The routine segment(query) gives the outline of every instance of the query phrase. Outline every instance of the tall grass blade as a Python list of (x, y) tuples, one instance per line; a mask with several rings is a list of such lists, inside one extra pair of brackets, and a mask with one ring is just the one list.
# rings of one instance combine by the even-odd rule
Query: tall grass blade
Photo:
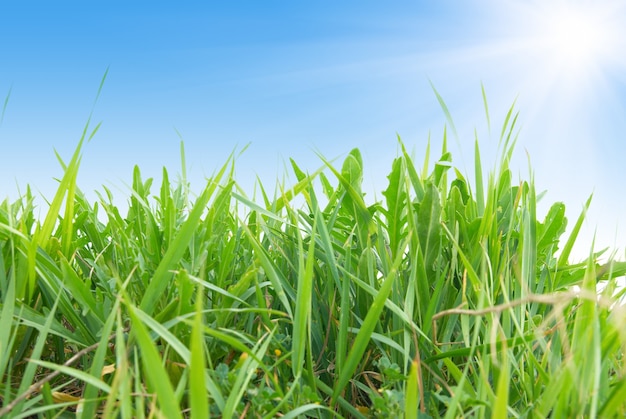
[(202, 313), (203, 307), (203, 299), (202, 288), (198, 287), (196, 298), (196, 308), (190, 341), (190, 366), (189, 391), (191, 415), (192, 419), (206, 417), (209, 411), (209, 404), (206, 390), (205, 379), (205, 373), (206, 363), (204, 353), (204, 334), (202, 333), (203, 327)]
[(4, 374), (10, 362), (11, 347), (14, 341), (12, 337), (14, 333), (13, 316), (15, 304), (15, 276), (13, 270), (7, 279), (6, 272), (2, 253), (0, 251), (0, 281), (4, 284), (8, 283), (2, 294), (2, 308), (0, 311), (0, 387), (5, 376)]
[(338, 378), (333, 389), (331, 401), (331, 405), (334, 405), (350, 380), (358, 365), (366, 349), (372, 334), (378, 323), (380, 314), (383, 309), (397, 275), (397, 269), (401, 261), (401, 255), (398, 255), (391, 270), (387, 275), (381, 285), (377, 295), (376, 295), (358, 332), (346, 360), (342, 373)]
[(484, 213), (485, 205), (483, 175), (482, 170), (482, 166), (479, 147), (478, 140), (476, 138), (475, 145), (475, 185), (475, 196), (478, 216), (482, 216)]
[(147, 329), (137, 315), (136, 308), (131, 304), (126, 303), (132, 326), (132, 331), (137, 340), (138, 345), (141, 352), (141, 363), (143, 367), (143, 371), (151, 388), (153, 389), (161, 411), (164, 417), (175, 419), (182, 418), (181, 412), (171, 382), (160, 355), (155, 346)]
[(571, 252), (577, 239), (579, 233), (582, 226), (593, 197), (593, 194), (591, 194), (585, 203), (581, 212), (574, 226), (571, 231), (570, 235), (563, 248), (558, 260), (558, 266), (563, 267), (567, 265)]
[[(298, 234), (299, 260), (299, 267), (295, 311), (293, 330), (292, 363), (292, 371), (294, 377), (299, 377), (303, 374), (305, 352), (308, 342), (310, 341), (311, 307), (313, 291), (313, 270), (315, 258), (315, 240), (310, 240), (305, 262), (304, 251), (301, 237)], [(314, 221), (313, 230), (316, 231), (317, 220), (317, 216)]]
[(180, 228), (158, 266), (141, 301), (140, 309), (150, 316), (157, 307), (158, 300), (162, 297), (162, 294), (168, 286), (172, 275), (170, 271), (174, 269), (184, 254), (186, 249), (196, 230), (200, 220), (213, 193), (217, 187), (228, 165), (228, 161), (205, 189), (201, 196), (197, 199), (187, 218)]
[(489, 132), (491, 132), (491, 128), (490, 115), (489, 111), (488, 104), (487, 96), (485, 90), (484, 85), (481, 81), (481, 90), (486, 119)]
[(445, 102), (434, 86), (434, 84), (430, 81), (429, 81), (432, 89), (436, 96), (440, 106), (442, 109), (446, 118), (447, 122), (452, 130), (455, 137), (456, 138), (458, 139), (458, 136), (457, 131), (450, 113), (447, 106)]
[(1, 114), (0, 115), (0, 126), (1, 126), (4, 120), (5, 115), (6, 111), (8, 105), (12, 90), (12, 87), (11, 87), (8, 92), (3, 105)]
[(508, 356), (508, 350), (505, 346), (501, 352), (501, 361), (499, 367), (499, 374), (495, 397), (495, 403), (493, 417), (496, 418), (505, 418), (510, 417), (507, 410), (508, 406), (510, 384), (510, 366)]
[(417, 419), (418, 417), (419, 394), (418, 377), (418, 363), (416, 359), (411, 363), (408, 378), (407, 376), (405, 395), (405, 419)]

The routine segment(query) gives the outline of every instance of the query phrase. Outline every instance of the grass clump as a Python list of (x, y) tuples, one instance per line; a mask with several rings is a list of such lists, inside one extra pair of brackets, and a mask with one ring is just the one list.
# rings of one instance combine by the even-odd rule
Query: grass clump
[[(568, 239), (562, 239), (567, 221), (563, 203), (554, 203), (543, 220), (537, 219), (534, 181), (514, 182), (508, 165), (513, 151), (515, 118), (511, 109), (502, 128), (502, 157), (485, 180), (477, 145), (473, 186), (454, 166), (444, 138), (441, 155), (431, 168), (428, 156), (419, 170), (404, 148), (393, 163), (382, 201), (367, 205), (361, 187), (364, 166), (358, 149), (350, 152), (340, 168), (323, 159), (325, 168), (308, 175), (291, 160), (297, 183), (289, 189), (279, 188), (272, 198), (261, 184), (259, 200), (248, 198), (235, 182), (232, 157), (209, 179), (200, 194), (193, 197), (185, 179), (173, 184), (165, 168), (159, 190), (135, 168), (127, 213), (123, 216), (105, 187), (96, 202), (89, 202), (75, 184), (84, 136), (69, 163), (62, 162), (64, 176), (43, 220), (37, 220), (31, 190), (15, 202), (3, 201), (0, 207), (0, 416), (5, 417), (286, 417), (610, 417), (626, 414), (626, 380), (623, 352), (626, 345), (626, 313), (618, 301), (624, 295), (614, 279), (626, 273), (626, 262), (596, 263), (597, 253), (580, 265), (567, 262), (584, 214), (579, 217)], [(296, 209), (294, 199), (305, 203)]]

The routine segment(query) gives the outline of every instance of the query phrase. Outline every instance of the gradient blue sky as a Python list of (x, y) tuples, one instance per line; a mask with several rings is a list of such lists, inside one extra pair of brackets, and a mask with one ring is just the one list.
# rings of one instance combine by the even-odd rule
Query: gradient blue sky
[[(10, 96), (0, 131), (0, 199), (17, 197), (27, 183), (50, 199), (61, 171), (53, 150), (69, 159), (88, 117), (101, 79), (107, 67), (110, 72), (92, 117), (103, 124), (97, 135), (85, 148), (78, 184), (88, 194), (106, 184), (124, 202), (135, 163), (146, 176), (159, 177), (162, 165), (180, 174), (178, 130), (185, 142), (190, 180), (199, 192), (205, 178), (221, 165), (233, 149), (252, 144), (237, 162), (237, 179), (251, 193), (256, 176), (271, 187), (285, 175), (285, 163), (290, 156), (309, 171), (321, 166), (316, 150), (329, 158), (342, 157), (354, 146), (362, 150), (365, 166), (365, 187), (371, 200), (382, 195), (392, 159), (397, 155), (397, 133), (421, 163), (429, 134), (435, 151), (440, 147), (445, 117), (430, 86), (431, 80), (449, 106), (459, 135), (449, 141), (455, 164), (467, 173), (472, 169), (474, 130), (479, 134), (485, 164), (492, 167), (504, 116), (516, 97), (521, 133), (513, 166), (519, 178), (528, 179), (527, 151), (539, 190), (547, 190), (539, 211), (555, 201), (565, 201), (572, 225), (590, 193), (595, 196), (583, 234), (585, 244), (577, 253), (583, 258), (596, 231), (596, 248), (611, 246), (622, 250), (626, 244), (626, 36), (626, 4), (622, 1), (555, 1), (472, 0), (448, 1), (185, 2), (172, 6), (165, 2), (0, 2), (0, 99)], [(481, 81), (488, 95), (492, 127), (489, 134), (482, 103)]]

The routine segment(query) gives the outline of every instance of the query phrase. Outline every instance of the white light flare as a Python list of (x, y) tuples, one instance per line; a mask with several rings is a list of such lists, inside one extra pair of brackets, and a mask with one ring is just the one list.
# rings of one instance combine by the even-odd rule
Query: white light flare
[(585, 85), (591, 88), (605, 76), (605, 72), (615, 65), (624, 65), (625, 30), (626, 22), (619, 22), (619, 15), (624, 16), (623, 10), (625, 6), (623, 2), (603, 1), (594, 2), (584, 1), (567, 1), (550, 0), (539, 2), (532, 2), (524, 6), (526, 13), (522, 13), (519, 36), (528, 40), (527, 46), (534, 51), (538, 68), (556, 84), (573, 83), (579, 87)]

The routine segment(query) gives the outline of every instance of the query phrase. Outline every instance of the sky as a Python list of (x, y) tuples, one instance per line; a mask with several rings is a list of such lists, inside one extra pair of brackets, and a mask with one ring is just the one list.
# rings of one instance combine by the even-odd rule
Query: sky
[[(364, 159), (364, 186), (369, 202), (382, 198), (393, 159), (398, 155), (398, 135), (420, 166), (430, 137), (433, 158), (438, 156), (447, 119), (431, 86), (443, 97), (454, 122), (454, 132), (448, 125), (449, 145), (455, 165), (471, 179), (474, 141), (478, 137), (485, 169), (495, 166), (501, 126), (512, 104), (518, 113), (519, 136), (512, 164), (516, 182), (534, 177), (537, 190), (546, 192), (538, 206), (541, 217), (554, 201), (565, 202), (571, 227), (590, 194), (594, 197), (574, 255), (580, 260), (587, 256), (595, 236), (595, 250), (610, 247), (623, 260), (626, 241), (626, 5), (624, 1), (495, 0), (441, 1), (341, 1), (294, 2), (290, 1), (180, 2), (174, 6), (165, 2), (1, 2), (0, 11), (0, 105), (6, 104), (0, 124), (0, 200), (17, 198), (28, 183), (39, 197), (42, 212), (62, 173), (54, 151), (68, 161), (91, 113), (93, 125), (102, 122), (95, 136), (84, 148), (78, 184), (92, 200), (105, 184), (123, 204), (128, 197), (134, 164), (139, 166), (144, 177), (159, 177), (164, 166), (172, 178), (181, 173), (180, 142), (184, 141), (188, 176), (193, 190), (201, 191), (207, 178), (225, 162), (230, 153), (248, 147), (236, 160), (236, 179), (251, 195), (257, 178), (270, 190), (278, 182), (294, 183), (288, 172), (289, 157), (311, 172), (323, 165), (318, 153), (339, 164), (351, 149), (358, 146)], [(490, 117), (488, 125), (480, 86), (484, 86)], [(100, 82), (109, 69), (99, 98), (94, 105)]]

